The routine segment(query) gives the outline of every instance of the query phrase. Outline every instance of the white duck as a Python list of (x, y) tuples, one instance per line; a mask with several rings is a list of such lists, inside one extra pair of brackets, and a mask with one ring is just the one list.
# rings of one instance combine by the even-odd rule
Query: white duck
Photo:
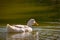
[(7, 28), (8, 32), (32, 32), (32, 27), (31, 29), (32, 25), (36, 24), (37, 25), (38, 25), (35, 20), (36, 19), (30, 19), (27, 23), (27, 25), (12, 25), (12, 26), (8, 24), (7, 23)]

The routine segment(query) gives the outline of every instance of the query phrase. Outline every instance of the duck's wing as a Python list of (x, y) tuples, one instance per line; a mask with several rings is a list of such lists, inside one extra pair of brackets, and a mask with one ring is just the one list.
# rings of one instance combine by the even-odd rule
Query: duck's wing
[(24, 28), (24, 25), (14, 25), (15, 27), (19, 27)]
[(24, 25), (24, 28), (26, 28), (30, 26)]

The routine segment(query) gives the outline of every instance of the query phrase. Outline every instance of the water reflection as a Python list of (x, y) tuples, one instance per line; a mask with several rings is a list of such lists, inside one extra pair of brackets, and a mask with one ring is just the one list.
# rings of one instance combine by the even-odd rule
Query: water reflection
[(36, 30), (30, 33), (29, 32), (21, 33), (8, 33), (7, 38), (7, 40), (60, 40), (60, 31), (58, 30), (51, 30), (47, 29), (43, 29), (41, 30), (37, 30), (36, 32)]
[[(37, 29), (37, 27), (34, 31), (33, 29), (33, 32), (29, 33), (30, 32), (27, 32), (23, 33), (25, 32), (21, 33), (14, 33), (2, 32), (0, 34), (0, 40), (60, 40), (60, 30), (58, 29), (39, 29), (41, 28)], [(4, 31), (4, 30), (3, 29), (3, 31)]]
[(34, 33), (26, 32), (22, 32), (24, 33), (18, 33), (14, 34), (16, 33), (12, 34), (8, 34), (7, 36), (7, 40), (38, 40), (39, 36), (38, 38), (38, 32)]
[(32, 35), (28, 32), (24, 33), (26, 32), (22, 33), (18, 33), (11, 36), (13, 38), (23, 38), (31, 36)]

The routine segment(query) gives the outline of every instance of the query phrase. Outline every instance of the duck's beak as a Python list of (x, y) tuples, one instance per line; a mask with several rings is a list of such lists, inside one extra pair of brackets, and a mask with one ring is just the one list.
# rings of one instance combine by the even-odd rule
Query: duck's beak
[(39, 24), (37, 22), (33, 25), (37, 25), (38, 27)]

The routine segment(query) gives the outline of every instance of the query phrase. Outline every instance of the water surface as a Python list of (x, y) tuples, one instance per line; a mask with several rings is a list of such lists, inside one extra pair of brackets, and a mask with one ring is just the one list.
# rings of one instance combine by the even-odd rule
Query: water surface
[(37, 28), (33, 28), (33, 32), (30, 33), (28, 32), (23, 33), (25, 32), (22, 33), (18, 33), (16, 32), (12, 33), (11, 32), (9, 33), (5, 31), (7, 31), (6, 28), (0, 28), (0, 40), (60, 40), (60, 30), (56, 29), (47, 29)]

